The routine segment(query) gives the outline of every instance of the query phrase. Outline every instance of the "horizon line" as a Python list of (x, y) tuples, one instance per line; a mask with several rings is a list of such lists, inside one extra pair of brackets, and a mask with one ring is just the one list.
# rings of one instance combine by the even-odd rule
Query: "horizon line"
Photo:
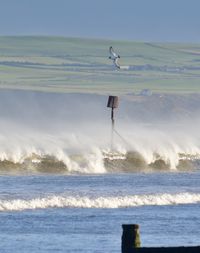
[(51, 38), (49, 37), (56, 38), (73, 39), (92, 40), (112, 41), (126, 42), (145, 43), (152, 43), (165, 44), (163, 43), (172, 44), (200, 44), (200, 42), (182, 41), (166, 41), (148, 40), (143, 40), (129, 39), (109, 38), (103, 37), (99, 37), (79, 36), (75, 36), (57, 35), (50, 35), (32, 34), (28, 34), (24, 35), (22, 34), (18, 35), (10, 34), (8, 35), (0, 35), (0, 38), (5, 37), (15, 37), (15, 38), (19, 37), (23, 38), (21, 37), (33, 37), (38, 38), (36, 37)]

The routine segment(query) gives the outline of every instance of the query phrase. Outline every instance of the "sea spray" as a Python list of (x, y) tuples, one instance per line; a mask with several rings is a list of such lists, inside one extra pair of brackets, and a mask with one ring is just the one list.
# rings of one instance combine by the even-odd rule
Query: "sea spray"
[[(184, 107), (190, 117), (185, 114), (177, 115), (177, 110), (180, 106), (176, 100), (166, 96), (164, 98), (157, 95), (149, 97), (132, 96), (128, 95), (121, 98), (120, 107), (116, 112), (115, 136), (113, 146), (113, 150), (116, 156), (109, 150), (111, 138), (110, 133), (110, 112), (106, 109), (107, 96), (80, 94), (59, 94), (5, 91), (0, 94), (0, 117), (0, 170), (37, 172), (70, 173), (93, 173), (126, 172), (162, 170), (170, 170), (199, 168), (200, 152), (200, 141), (198, 113), (196, 98), (194, 106), (188, 105), (188, 100), (185, 101)], [(167, 104), (167, 108), (158, 108), (154, 106), (156, 102)], [(195, 115), (191, 114), (195, 106)], [(178, 121), (175, 116), (179, 116)]]
[[(18, 135), (10, 133), (8, 139), (5, 135), (0, 140), (1, 144), (0, 151), (0, 169), (8, 168), (6, 164), (20, 169), (20, 166), (30, 171), (30, 167), (39, 171), (48, 172), (48, 166), (53, 173), (53, 170), (57, 171), (56, 167), (61, 166), (63, 172), (74, 173), (103, 173), (111, 171), (125, 172), (126, 171), (133, 172), (138, 170), (153, 169), (188, 169), (180, 166), (187, 162), (194, 165), (200, 160), (200, 150), (198, 144), (194, 145), (192, 138), (185, 143), (186, 147), (182, 145), (185, 136), (183, 136), (180, 143), (175, 137), (170, 139), (166, 134), (162, 136), (155, 132), (150, 134), (149, 131), (141, 130), (136, 131), (140, 135), (136, 137), (128, 133), (123, 135), (128, 139), (132, 146), (131, 148), (120, 140), (116, 140), (116, 150), (117, 156), (110, 153), (105, 140), (105, 145), (98, 145), (97, 141), (90, 137), (82, 134), (76, 137), (81, 141), (74, 140), (76, 135), (69, 133), (56, 135), (52, 134), (40, 133), (34, 134), (34, 139), (31, 129), (28, 133)], [(84, 138), (86, 143), (84, 145)], [(105, 156), (105, 149), (107, 151)]]

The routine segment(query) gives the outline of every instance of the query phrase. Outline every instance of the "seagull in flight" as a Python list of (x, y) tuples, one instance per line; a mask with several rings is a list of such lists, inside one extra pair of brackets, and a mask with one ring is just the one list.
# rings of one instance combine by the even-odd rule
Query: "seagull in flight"
[(118, 54), (116, 54), (112, 46), (110, 46), (109, 51), (110, 54), (109, 59), (113, 60), (114, 65), (118, 68), (120, 69), (120, 66), (118, 60), (120, 57)]
[(119, 61), (120, 55), (119, 55), (116, 53), (115, 52), (112, 46), (110, 46), (109, 51), (110, 54), (109, 59), (113, 60), (114, 65), (119, 69), (122, 69), (127, 70), (131, 67), (127, 66), (121, 66), (119, 63)]

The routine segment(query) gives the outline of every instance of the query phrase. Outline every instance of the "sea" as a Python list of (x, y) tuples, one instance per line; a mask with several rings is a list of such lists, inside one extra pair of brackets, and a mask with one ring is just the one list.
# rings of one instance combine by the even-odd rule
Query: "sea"
[[(90, 94), (63, 94), (23, 91), (5, 90), (0, 92), (0, 230), (1, 252), (84, 252), (88, 253), (97, 252), (121, 252), (122, 224), (138, 224), (140, 228), (141, 245), (145, 247), (152, 246), (183, 246), (200, 245), (200, 182), (200, 141), (198, 115), (193, 115), (192, 106), (184, 102), (186, 110), (180, 112), (180, 104), (171, 101), (180, 101), (180, 97), (152, 95), (145, 97), (129, 95), (120, 98), (120, 106), (115, 112), (115, 124), (112, 129), (110, 114), (110, 108), (106, 108), (107, 96)], [(184, 97), (181, 103), (190, 99)], [(152, 112), (153, 107), (158, 109)]]

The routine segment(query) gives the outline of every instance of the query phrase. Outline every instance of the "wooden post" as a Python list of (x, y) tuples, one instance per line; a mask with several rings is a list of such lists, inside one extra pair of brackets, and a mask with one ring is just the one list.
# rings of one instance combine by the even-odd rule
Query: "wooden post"
[(135, 224), (123, 224), (122, 226), (123, 230), (122, 239), (122, 243), (121, 247), (122, 253), (130, 253), (134, 252), (134, 248), (140, 248), (141, 244), (140, 239), (139, 229), (139, 225)]

